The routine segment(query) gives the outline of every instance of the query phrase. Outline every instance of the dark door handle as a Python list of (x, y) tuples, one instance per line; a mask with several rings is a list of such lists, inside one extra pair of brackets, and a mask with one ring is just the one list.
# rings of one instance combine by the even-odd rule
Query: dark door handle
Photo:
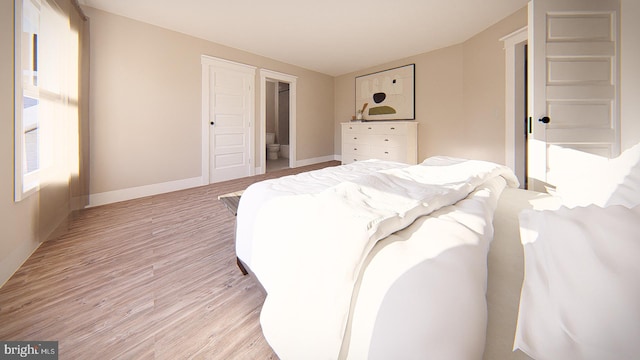
[(547, 124), (550, 122), (550, 118), (547, 116), (545, 116), (539, 119), (537, 120), (542, 123)]
[(210, 125), (214, 125), (214, 122), (212, 121), (211, 120)]

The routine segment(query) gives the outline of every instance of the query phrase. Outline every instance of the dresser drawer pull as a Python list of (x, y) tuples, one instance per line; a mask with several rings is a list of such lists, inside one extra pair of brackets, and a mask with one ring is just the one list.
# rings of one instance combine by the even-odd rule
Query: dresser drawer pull
[(395, 127), (391, 127), (390, 130), (395, 130)]
[(388, 155), (390, 153), (388, 151), (384, 151), (386, 152), (384, 153)]
[(369, 127), (367, 128), (370, 130), (373, 128)]
[(384, 139), (385, 142), (388, 142), (390, 140), (388, 139)]
[(352, 139), (356, 140), (359, 138), (355, 137)]
[(354, 151), (357, 151), (359, 149), (355, 148), (354, 147)]

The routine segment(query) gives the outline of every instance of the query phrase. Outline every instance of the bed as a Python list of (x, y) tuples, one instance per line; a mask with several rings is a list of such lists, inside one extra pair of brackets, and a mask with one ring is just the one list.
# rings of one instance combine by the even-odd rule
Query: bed
[[(268, 294), (260, 316), (264, 336), (281, 359), (378, 359), (399, 358), (514, 359), (545, 358), (522, 341), (514, 348), (514, 339), (519, 329), (524, 334), (527, 320), (521, 313), (525, 253), (519, 235), (520, 213), (525, 209), (556, 211), (563, 205), (559, 197), (517, 189), (517, 181), (509, 170), (496, 164), (470, 161), (486, 167), (480, 171), (491, 174), (436, 182), (458, 184), (454, 196), (445, 192), (446, 201), (442, 202), (405, 184), (394, 183), (382, 193), (400, 186), (400, 201), (390, 201), (396, 217), (351, 207), (352, 201), (370, 203), (376, 208), (387, 201), (368, 190), (389, 181), (388, 177), (369, 176), (373, 174), (392, 174), (395, 179), (416, 180), (406, 164), (381, 161), (365, 161), (254, 184), (243, 193), (238, 210), (236, 252), (239, 259), (256, 277)], [(429, 158), (417, 167), (450, 169), (469, 160), (441, 157)], [(421, 198), (417, 203), (406, 204), (405, 197)], [(353, 247), (351, 239), (364, 244)], [(358, 258), (353, 262), (345, 262), (344, 258)]]

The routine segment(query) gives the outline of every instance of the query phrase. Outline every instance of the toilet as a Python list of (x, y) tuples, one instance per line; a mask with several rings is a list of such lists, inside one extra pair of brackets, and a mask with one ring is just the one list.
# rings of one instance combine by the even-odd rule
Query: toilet
[(275, 134), (273, 133), (266, 133), (267, 158), (270, 160), (277, 160), (278, 158), (278, 154), (280, 150), (280, 145), (275, 143)]

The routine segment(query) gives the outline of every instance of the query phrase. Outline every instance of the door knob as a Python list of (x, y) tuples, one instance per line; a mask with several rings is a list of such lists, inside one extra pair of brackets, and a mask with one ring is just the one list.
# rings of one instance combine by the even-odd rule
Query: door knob
[(550, 122), (550, 118), (547, 116), (545, 116), (539, 119), (537, 120), (542, 123), (547, 124)]
[(214, 122), (212, 121), (211, 120), (210, 125), (214, 125)]

